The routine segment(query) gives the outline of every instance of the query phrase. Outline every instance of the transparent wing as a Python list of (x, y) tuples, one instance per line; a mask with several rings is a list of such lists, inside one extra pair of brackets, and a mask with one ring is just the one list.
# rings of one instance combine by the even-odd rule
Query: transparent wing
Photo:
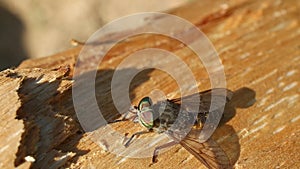
[(232, 166), (226, 154), (217, 143), (210, 138), (205, 142), (201, 143), (199, 139), (199, 131), (195, 130), (191, 130), (191, 131), (184, 139), (179, 142), (184, 148), (192, 154), (209, 169), (227, 169), (232, 168)]
[[(184, 109), (190, 112), (195, 112), (192, 110), (198, 110), (199, 113), (204, 112), (215, 111), (217, 110), (232, 98), (233, 92), (227, 89), (223, 88), (215, 88), (213, 89), (201, 92), (187, 96), (180, 98), (172, 99), (168, 101), (175, 103), (183, 104), (182, 105)], [(185, 102), (184, 103), (184, 104), (181, 103)]]

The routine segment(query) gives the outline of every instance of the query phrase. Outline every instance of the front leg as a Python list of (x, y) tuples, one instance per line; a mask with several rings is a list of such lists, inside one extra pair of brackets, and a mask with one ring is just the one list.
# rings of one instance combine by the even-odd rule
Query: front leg
[(127, 119), (127, 114), (125, 114), (125, 117), (124, 115), (122, 119), (115, 120), (110, 123), (114, 123), (124, 121), (131, 121), (135, 122), (135, 120), (137, 117), (137, 115), (135, 114), (128, 118)]
[(132, 139), (136, 136), (138, 136), (144, 134), (149, 133), (153, 131), (154, 130), (150, 129), (146, 131), (142, 131), (134, 133), (130, 138), (125, 144), (125, 145), (123, 146), (128, 147)]
[[(122, 118), (117, 120), (112, 121), (111, 123), (114, 123), (124, 121), (129, 121), (127, 120), (132, 121), (134, 121), (137, 117), (137, 111), (138, 111), (136, 106), (131, 106), (128, 111), (124, 114)], [(129, 114), (133, 114), (131, 117), (127, 118), (127, 117)]]

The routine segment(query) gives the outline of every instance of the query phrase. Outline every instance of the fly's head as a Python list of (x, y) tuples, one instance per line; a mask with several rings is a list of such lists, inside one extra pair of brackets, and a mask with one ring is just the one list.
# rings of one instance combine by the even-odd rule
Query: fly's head
[(137, 108), (138, 110), (137, 114), (138, 116), (138, 120), (141, 125), (149, 129), (152, 129), (154, 124), (153, 115), (154, 117), (154, 110), (152, 108), (152, 101), (150, 97), (144, 97), (139, 103)]

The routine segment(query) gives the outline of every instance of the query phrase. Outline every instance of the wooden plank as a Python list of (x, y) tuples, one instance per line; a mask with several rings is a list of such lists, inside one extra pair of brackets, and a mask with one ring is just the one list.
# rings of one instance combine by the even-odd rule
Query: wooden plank
[[(299, 96), (299, 65), (300, 55), (299, 30), (300, 2), (291, 0), (281, 1), (267, 0), (263, 1), (198, 1), (168, 12), (183, 17), (199, 27), (210, 39), (218, 52), (225, 69), (227, 87), (235, 92), (231, 105), (225, 112), (228, 112), (228, 122), (219, 128), (215, 133), (213, 137), (225, 151), (236, 168), (299, 168), (300, 150), (299, 139), (300, 135)], [(73, 84), (72, 78), (75, 61), (82, 47), (78, 47), (68, 51), (44, 58), (28, 60), (24, 62), (15, 70), (6, 70), (1, 73), (0, 83), (1, 129), (1, 150), (0, 158), (2, 167), (10, 168), (16, 166), (23, 168), (31, 167), (36, 168), (50, 166), (54, 168), (60, 167), (81, 168), (149, 168), (150, 158), (135, 159), (119, 157), (93, 142), (87, 134), (83, 134), (73, 106), (71, 88)], [(168, 50), (174, 53), (187, 63), (193, 72), (198, 82), (198, 89), (203, 90), (210, 88), (209, 77), (202, 65), (197, 64), (197, 57), (185, 46), (176, 41), (166, 37), (150, 35), (142, 35), (131, 38), (127, 41), (116, 46), (108, 53), (99, 68), (96, 80), (96, 97), (105, 117), (111, 117), (117, 114), (110, 91), (110, 84), (114, 71), (120, 62), (130, 54), (140, 49), (153, 47)], [(170, 98), (178, 97), (180, 92), (174, 79), (160, 70), (149, 70), (141, 73), (132, 81), (130, 96), (134, 105), (144, 96), (149, 95), (153, 89), (158, 89), (164, 92)], [(178, 145), (158, 156), (158, 162), (150, 168), (189, 168), (202, 167), (204, 166), (183, 148)], [(139, 125), (127, 122), (112, 124), (117, 131), (132, 133), (142, 129)], [(121, 70), (124, 75), (129, 74), (133, 69), (140, 70), (136, 67)], [(25, 156), (32, 156), (36, 162), (25, 161)], [(165, 66), (172, 67), (172, 63)], [(179, 73), (180, 69), (173, 69)]]

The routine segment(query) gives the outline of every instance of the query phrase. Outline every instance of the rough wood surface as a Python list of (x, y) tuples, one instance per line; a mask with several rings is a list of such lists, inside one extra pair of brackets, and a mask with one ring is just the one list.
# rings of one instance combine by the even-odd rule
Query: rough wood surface
[[(225, 69), (227, 83), (227, 87), (235, 92), (230, 108), (228, 122), (219, 128), (215, 133), (213, 137), (225, 151), (236, 168), (299, 168), (300, 134), (299, 96), (300, 62), (300, 18), (300, 2), (292, 0), (234, 1), (198, 1), (168, 12), (184, 18), (196, 25), (205, 33), (212, 42), (220, 56)], [(1, 110), (0, 133), (0, 168), (30, 168), (57, 168), (62, 167), (79, 168), (200, 168), (204, 166), (182, 147), (176, 146), (158, 156), (159, 162), (149, 167), (150, 158), (140, 159), (135, 159), (120, 157), (108, 152), (102, 147), (93, 142), (88, 135), (83, 133), (74, 110), (71, 90), (73, 82), (72, 78), (74, 65), (81, 48), (79, 47), (48, 57), (24, 61), (17, 69), (0, 72), (0, 104)], [(96, 80), (96, 96), (106, 117), (117, 114), (109, 92), (111, 79), (115, 69), (119, 63), (131, 53), (139, 49), (152, 47), (165, 49), (175, 53), (190, 66), (198, 81), (200, 90), (210, 89), (209, 78), (203, 66), (194, 65), (195, 58), (192, 52), (178, 42), (165, 37), (150, 35), (142, 35), (120, 44), (112, 49), (99, 67)], [(148, 95), (152, 88), (160, 89), (169, 97), (173, 98), (179, 95), (178, 88), (173, 78), (158, 70), (147, 70), (137, 76), (131, 86), (130, 97), (135, 105), (143, 96)], [(141, 129), (139, 125), (127, 122), (112, 125), (120, 131), (132, 133)], [(131, 70), (122, 70), (125, 74)]]

